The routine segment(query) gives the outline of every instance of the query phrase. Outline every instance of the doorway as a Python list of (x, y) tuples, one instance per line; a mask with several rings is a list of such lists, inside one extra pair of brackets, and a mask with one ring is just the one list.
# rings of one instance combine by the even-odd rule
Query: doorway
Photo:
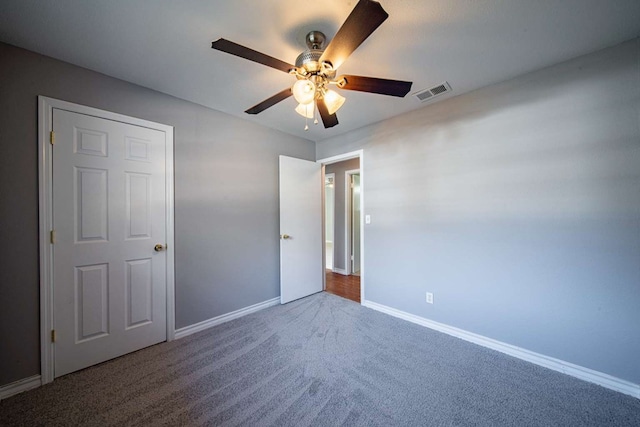
[[(323, 165), (325, 180), (324, 193), (325, 207), (324, 225), (326, 242), (331, 241), (331, 252), (329, 245), (325, 246), (325, 291), (332, 293), (359, 303), (364, 301), (364, 277), (362, 216), (363, 212), (363, 177), (361, 165), (362, 157), (362, 150), (317, 161)], [(327, 186), (328, 178), (332, 178), (333, 184), (332, 188)]]

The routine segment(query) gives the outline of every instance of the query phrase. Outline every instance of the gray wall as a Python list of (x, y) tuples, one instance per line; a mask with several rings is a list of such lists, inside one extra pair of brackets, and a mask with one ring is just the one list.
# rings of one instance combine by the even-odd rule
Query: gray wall
[[(635, 40), (439, 103), (317, 144), (317, 159), (364, 148), (365, 208), (373, 221), (365, 227), (365, 282), (367, 299), (418, 315), (640, 384), (640, 104), (640, 39)], [(435, 305), (425, 304), (425, 291), (434, 292)]]
[(345, 171), (350, 170), (359, 169), (359, 159), (355, 158), (340, 162), (331, 164), (325, 167), (325, 173), (335, 173), (335, 194), (334, 249), (334, 269), (346, 270), (345, 261)]
[(39, 373), (39, 319), (37, 137), (37, 95), (47, 96), (175, 126), (176, 327), (182, 327), (279, 296), (278, 185), (278, 154), (314, 160), (315, 150), (313, 143), (241, 120), (234, 117), (30, 52), (0, 43), (0, 201), (0, 386)]

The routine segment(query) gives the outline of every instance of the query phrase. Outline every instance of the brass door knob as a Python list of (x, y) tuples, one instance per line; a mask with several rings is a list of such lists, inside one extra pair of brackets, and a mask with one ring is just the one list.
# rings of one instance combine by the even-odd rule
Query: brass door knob
[(281, 239), (291, 239), (291, 236), (287, 234), (283, 234), (282, 236), (281, 234)]
[(163, 251), (163, 250), (167, 249), (167, 245), (157, 244), (154, 246), (154, 250), (157, 252)]

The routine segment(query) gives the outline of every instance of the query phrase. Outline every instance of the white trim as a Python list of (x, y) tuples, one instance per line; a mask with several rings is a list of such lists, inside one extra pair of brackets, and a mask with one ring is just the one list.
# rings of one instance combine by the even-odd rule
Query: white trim
[(48, 104), (48, 99), (38, 96), (39, 107), (38, 128), (38, 142), (39, 194), (39, 229), (40, 299), (40, 317), (41, 383), (45, 384), (53, 380), (53, 346), (50, 341), (49, 333), (44, 331), (50, 331), (53, 324), (53, 297), (50, 288), (52, 281), (52, 253), (49, 240), (47, 239), (49, 231), (52, 227), (52, 205), (51, 201), (52, 189), (52, 162), (50, 148), (47, 138), (52, 122), (52, 108)]
[(349, 275), (345, 269), (334, 268), (333, 270), (332, 268), (332, 272), (347, 276), (348, 275)]
[(467, 341), (484, 347), (489, 348), (537, 365), (572, 376), (579, 379), (600, 385), (606, 388), (635, 397), (640, 399), (640, 385), (604, 373), (518, 347), (477, 334), (431, 320), (390, 307), (370, 301), (363, 301), (361, 305), (390, 315)]
[(157, 130), (165, 133), (166, 143), (166, 198), (167, 202), (166, 221), (167, 264), (166, 271), (167, 299), (167, 341), (174, 340), (175, 322), (175, 285), (174, 211), (173, 153), (174, 139), (174, 127), (166, 125), (55, 99), (38, 95), (38, 110), (39, 196), (40, 296), (41, 383), (45, 384), (54, 380), (54, 347), (50, 340), (50, 331), (53, 327), (53, 294), (51, 288), (53, 283), (52, 266), (52, 250), (49, 240), (49, 231), (52, 227), (52, 162), (51, 145), (49, 141), (49, 133), (52, 128), (52, 116), (54, 108)]
[(175, 331), (175, 339), (179, 339), (185, 337), (221, 324), (247, 315), (270, 307), (275, 306), (280, 304), (280, 296), (272, 299), (268, 300), (225, 314), (179, 329)]
[[(322, 245), (322, 290), (327, 291), (327, 241), (326, 243), (327, 237), (327, 208), (326, 204), (327, 198), (326, 187), (325, 183), (327, 179), (325, 174), (324, 165), (320, 165), (320, 173), (322, 181), (322, 186), (320, 190), (322, 201), (322, 220), (320, 221), (322, 224), (322, 241), (324, 242)], [(331, 245), (332, 252), (335, 252), (335, 246)], [(335, 204), (335, 190), (334, 192), (334, 206)], [(279, 266), (282, 268), (282, 259)], [(334, 267), (332, 263), (330, 267)]]
[(31, 377), (25, 378), (0, 387), (0, 400), (2, 400), (25, 391), (39, 387), (42, 385), (40, 375), (36, 375)]
[(166, 245), (167, 249), (166, 282), (166, 341), (173, 341), (175, 338), (175, 262), (174, 197), (174, 126), (160, 125), (165, 131), (166, 142), (165, 147), (165, 167), (166, 209)]
[(328, 164), (337, 163), (342, 161), (360, 157), (362, 155), (363, 149), (358, 150), (322, 159), (316, 160), (316, 163), (321, 163), (326, 165)]
[[(360, 290), (361, 305), (365, 300), (365, 249), (364, 251), (365, 243), (364, 223), (365, 203), (365, 179), (364, 156), (364, 149), (354, 151), (318, 160), (316, 162), (325, 165), (355, 158), (359, 158), (360, 176), (360, 196), (361, 210), (360, 215), (361, 217), (360, 224)], [(333, 271), (340, 272), (335, 270)]]

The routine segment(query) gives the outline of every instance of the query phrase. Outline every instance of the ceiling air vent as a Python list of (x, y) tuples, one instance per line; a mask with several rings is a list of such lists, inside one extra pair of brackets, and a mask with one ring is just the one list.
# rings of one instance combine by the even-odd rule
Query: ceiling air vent
[(451, 86), (446, 82), (444, 82), (431, 88), (420, 91), (414, 94), (415, 97), (422, 102), (425, 102), (435, 97), (451, 91)]

